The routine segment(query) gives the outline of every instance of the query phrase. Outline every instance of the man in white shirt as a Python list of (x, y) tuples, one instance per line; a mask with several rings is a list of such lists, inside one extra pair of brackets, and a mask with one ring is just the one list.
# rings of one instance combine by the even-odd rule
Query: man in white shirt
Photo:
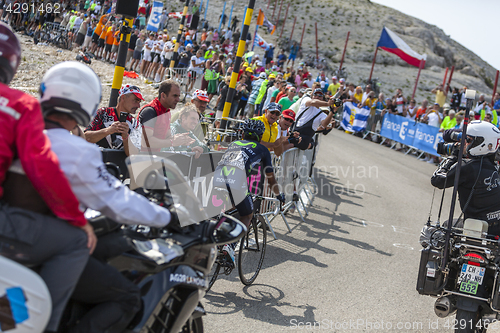
[(423, 118), (424, 122), (427, 121), (427, 124), (431, 126), (437, 127), (439, 128), (443, 118), (442, 115), (439, 111), (440, 107), (438, 103), (434, 103), (433, 109), (429, 110)]
[(312, 76), (310, 73), (307, 75), (307, 79), (302, 83), (305, 84), (308, 88), (312, 88), (313, 83), (314, 85), (314, 79), (313, 81)]
[[(324, 101), (324, 94), (321, 88), (318, 88), (313, 91), (312, 97), (305, 96), (302, 101), (296, 119), (296, 125), (294, 130), (299, 132), (302, 138), (301, 142), (295, 144), (294, 146), (303, 150), (311, 148), (314, 143), (313, 141), (313, 137), (316, 131), (326, 129), (331, 121), (337, 108), (333, 106), (334, 102), (334, 98), (330, 98), (328, 101)], [(321, 110), (320, 107), (329, 107), (328, 115)]]
[(205, 62), (203, 56), (203, 52), (200, 48), (196, 54), (191, 57), (190, 63), (188, 68), (189, 74), (189, 80), (187, 90), (189, 92), (193, 89), (198, 75), (202, 75), (203, 71), (204, 64)]

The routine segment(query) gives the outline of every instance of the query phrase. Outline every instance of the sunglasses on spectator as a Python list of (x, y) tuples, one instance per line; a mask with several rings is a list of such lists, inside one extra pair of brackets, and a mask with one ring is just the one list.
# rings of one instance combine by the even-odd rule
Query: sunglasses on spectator
[(269, 110), (270, 114), (278, 116), (282, 115), (281, 114), (281, 112), (279, 111), (270, 111)]
[(292, 119), (283, 117), (285, 121), (286, 121), (291, 124), (295, 123), (294, 122)]

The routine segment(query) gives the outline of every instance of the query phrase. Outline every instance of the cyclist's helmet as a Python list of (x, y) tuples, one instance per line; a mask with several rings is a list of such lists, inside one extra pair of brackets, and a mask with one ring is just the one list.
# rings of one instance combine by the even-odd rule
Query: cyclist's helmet
[(101, 84), (99, 78), (91, 68), (81, 63), (74, 61), (66, 61), (58, 64), (49, 69), (44, 76), (39, 90), (42, 112), (44, 116), (56, 111), (69, 114), (80, 126), (87, 126), (94, 115), (101, 100)]
[(468, 150), (469, 155), (475, 157), (487, 155), (491, 155), (495, 154), (498, 149), (500, 145), (500, 130), (492, 124), (488, 122), (477, 120), (479, 121), (472, 121), (467, 128), (467, 138), (468, 142), (471, 140)]
[(241, 129), (242, 129), (244, 135), (251, 136), (255, 138), (255, 140), (260, 141), (261, 138), (265, 131), (265, 126), (263, 122), (259, 120), (249, 119), (247, 119), (243, 124)]
[(0, 82), (5, 84), (9, 84), (15, 74), (20, 63), (21, 57), (21, 49), (20, 44), (18, 39), (6, 23), (0, 22)]

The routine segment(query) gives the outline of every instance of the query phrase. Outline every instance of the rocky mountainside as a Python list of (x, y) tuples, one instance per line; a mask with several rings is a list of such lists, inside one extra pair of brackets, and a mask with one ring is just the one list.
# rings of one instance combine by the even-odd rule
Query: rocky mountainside
[[(376, 44), (384, 26), (395, 32), (416, 52), (427, 54), (426, 68), (422, 72), (417, 93), (417, 99), (433, 98), (430, 92), (436, 85), (442, 83), (446, 67), (455, 66), (452, 83), (452, 87), (460, 87), (464, 85), (491, 96), (496, 70), (475, 54), (452, 39), (437, 27), (388, 7), (373, 3), (369, 0), (324, 0), (312, 2), (308, 0), (284, 0), (280, 18), (280, 23), (273, 36), (259, 30), (264, 39), (277, 45), (286, 9), (290, 2), (288, 16), (282, 38), (289, 38), (295, 15), (297, 19), (293, 39), (300, 42), (303, 24), (306, 23), (303, 45), (303, 56), (316, 53), (315, 33), (315, 21), (318, 25), (318, 37), (320, 58), (326, 58), (331, 69), (338, 67), (341, 58), (347, 32), (351, 31), (344, 64), (348, 72), (348, 80), (359, 84), (368, 78)], [(379, 77), (384, 92), (391, 95), (397, 87), (403, 88), (405, 95), (411, 95), (414, 85), (418, 69), (408, 65), (396, 56), (381, 50), (377, 56), (373, 77)], [(275, 21), (278, 15), (281, 0), (270, 0), (270, 6), (267, 10), (268, 0), (257, 0), (250, 30), (253, 34), (258, 8), (263, 9), (270, 20), (276, 2)], [(224, 4), (224, 0), (209, 0), (209, 9), (206, 17), (211, 26), (218, 27), (219, 18)], [(234, 0), (233, 16), (237, 14), (240, 21), (243, 17), (244, 7), (249, 3), (244, 0)], [(228, 16), (233, 1), (229, 0), (226, 5), (226, 12)], [(181, 9), (182, 3), (177, 2), (173, 4)]]

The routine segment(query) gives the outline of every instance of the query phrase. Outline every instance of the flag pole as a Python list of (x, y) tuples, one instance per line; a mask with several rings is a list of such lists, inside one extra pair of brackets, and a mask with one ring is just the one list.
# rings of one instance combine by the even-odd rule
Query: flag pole
[(282, 8), (284, 0), (282, 0), (280, 6), (278, 13), (278, 14), (276, 22), (276, 26), (278, 26), (279, 22), (280, 15)]
[(376, 48), (373, 59), (372, 64), (372, 65), (368, 81), (371, 82), (372, 75), (375, 63), (378, 50), (378, 47), (376, 47)]
[(449, 78), (448, 83), (445, 89), (445, 96), (447, 95), (448, 91), (449, 89), (450, 91), (450, 86), (452, 78), (454, 71), (454, 66), (452, 66)]
[(275, 0), (275, 3), (273, 8), (273, 12), (271, 20), (274, 21), (274, 17), (276, 8), (278, 3), (278, 0)]
[(292, 28), (290, 39), (291, 42), (292, 40), (293, 34), (295, 25), (296, 23), (296, 17), (297, 19), (296, 15), (294, 18), (294, 22)]
[(254, 31), (254, 36), (252, 46), (252, 51), (254, 50), (255, 42), (258, 29), (259, 25), (256, 25), (255, 32)]
[(421, 59), (417, 76), (416, 80), (415, 85), (412, 96), (412, 99), (414, 99), (416, 91), (418, 84), (421, 71), (422, 68), (424, 67), (425, 61), (424, 59)]
[(282, 30), (281, 31), (280, 36), (279, 38), (281, 39), (284, 29), (288, 13), (289, 7), (290, 7), (290, 3), (288, 3), (288, 4), (285, 15), (284, 21), (282, 26)]
[(233, 0), (233, 4), (232, 4), (229, 17), (228, 22), (228, 30), (230, 30), (232, 15), (234, 6), (235, 0)]
[(348, 42), (350, 34), (350, 32), (349, 30), (347, 35), (345, 44), (342, 56), (339, 67), (339, 73), (342, 69), (342, 67), (345, 55)]
[(235, 92), (235, 89), (242, 60), (242, 57), (245, 51), (246, 41), (246, 37), (248, 33), (253, 13), (256, 0), (249, 0), (249, 4), (246, 11), (244, 19), (244, 24), (237, 49), (236, 56), (229, 86), (223, 111), (222, 119), (220, 127), (222, 129), (226, 129), (228, 116), (229, 116)]
[(450, 68), (446, 67), (445, 74), (443, 79), (443, 83), (442, 84), (444, 90), (445, 86), (444, 88), (445, 85), (447, 76), (449, 69)]
[(301, 47), (304, 35), (306, 23), (303, 24), (303, 29), (301, 39), (299, 46), (299, 50)]
[(317, 22), (315, 22), (315, 29), (316, 45), (316, 54), (317, 62), (319, 62), (319, 57), (318, 40), (318, 35), (317, 26)]
[(206, 7), (205, 6), (204, 20), (206, 23), (206, 17), (208, 10), (209, 0), (207, 0)]
[(220, 20), (220, 22), (217, 32), (220, 33), (220, 32), (224, 18), (226, 6), (226, 2), (228, 1), (224, 1), (223, 9), (222, 12)]

